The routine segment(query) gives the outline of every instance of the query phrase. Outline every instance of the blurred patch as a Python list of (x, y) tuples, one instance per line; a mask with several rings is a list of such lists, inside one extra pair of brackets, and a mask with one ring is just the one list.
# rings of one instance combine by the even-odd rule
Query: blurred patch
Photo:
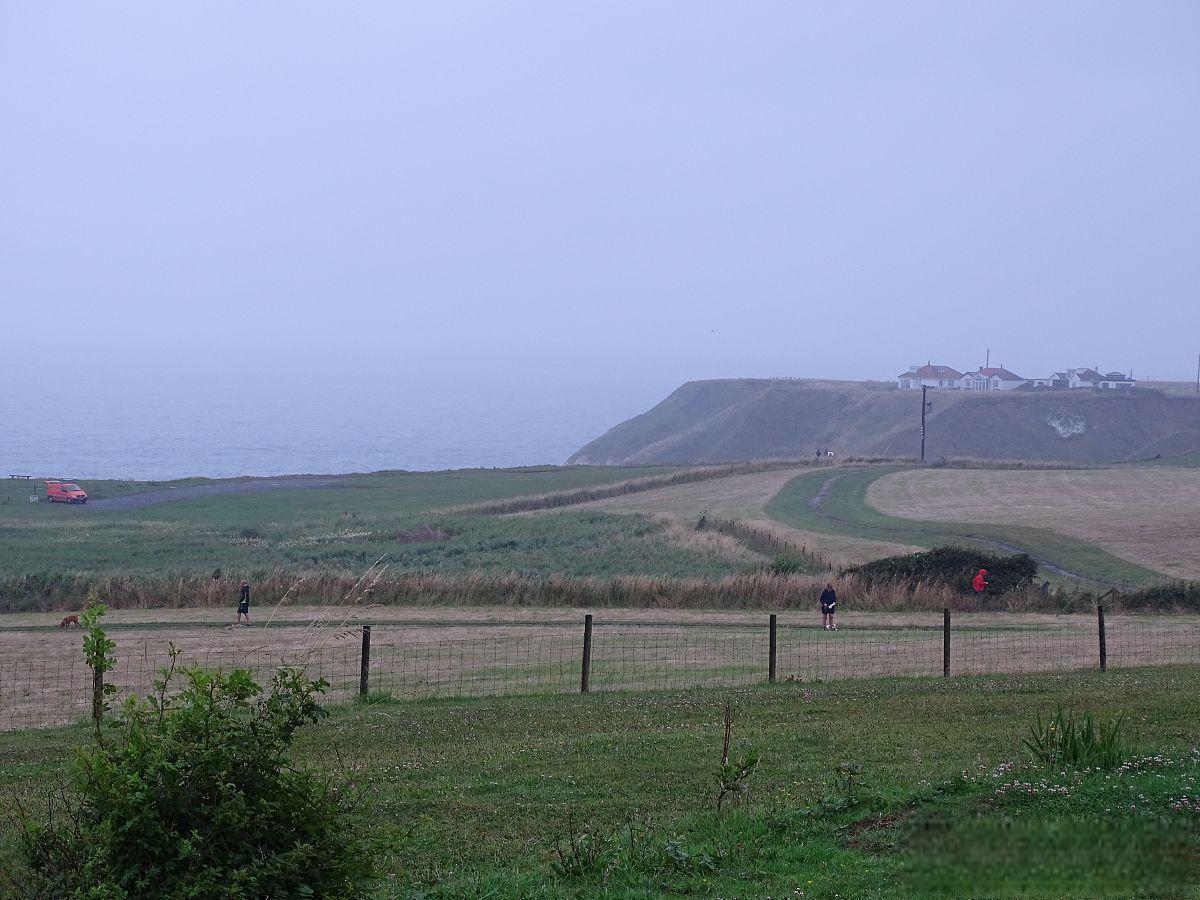
[(1081, 817), (1027, 819), (990, 816), (978, 818), (920, 823), (910, 832), (904, 878), (916, 896), (994, 898), (1022, 897), (1085, 898), (1166, 898), (1192, 896), (1198, 872), (1198, 844), (1192, 831), (1181, 820), (1109, 820)]

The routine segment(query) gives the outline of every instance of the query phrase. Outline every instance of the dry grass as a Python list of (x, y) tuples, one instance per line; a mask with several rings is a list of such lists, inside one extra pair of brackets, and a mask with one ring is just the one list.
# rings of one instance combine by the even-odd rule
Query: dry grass
[(1093, 543), (1118, 557), (1177, 578), (1200, 579), (1200, 469), (1136, 469), (1063, 471), (993, 471), (917, 470), (895, 473), (875, 481), (868, 490), (867, 501), (885, 514), (914, 519), (1020, 525), (1046, 529)]
[(628, 495), (725, 478), (746, 473), (764, 473), (784, 468), (793, 469), (823, 465), (822, 461), (816, 460), (808, 462), (764, 460), (762, 461), (703, 467), (690, 467), (671, 473), (569, 490), (462, 505), (440, 511), (455, 514), (501, 515), (562, 508), (587, 504), (607, 498), (621, 498)]
[[(372, 622), (372, 689), (403, 697), (468, 696), (578, 690), (583, 609), (546, 610), (526, 619), (488, 609), (407, 608), (362, 610), (361, 617)], [(331, 698), (345, 701), (357, 692), (361, 633), (357, 623), (324, 627), (316, 625), (345, 617), (345, 608), (288, 609), (280, 625), (237, 629), (227, 627), (228, 611), (190, 610), (119, 611), (110, 615), (109, 632), (117, 642), (118, 665), (113, 680), (123, 691), (145, 692), (172, 642), (182, 649), (184, 660), (212, 668), (242, 665), (266, 671), (281, 663), (297, 664), (331, 681)], [(593, 651), (592, 686), (598, 690), (742, 684), (766, 679), (766, 614), (614, 610), (597, 612)], [(846, 613), (841, 616), (839, 633), (822, 631), (814, 603), (811, 610), (780, 616), (779, 679), (806, 680), (880, 676), (940, 675), (942, 662), (941, 613)], [(52, 725), (76, 720), (87, 713), (90, 677), (82, 663), (80, 632), (44, 628), (51, 618), (22, 615), (0, 617), (0, 728)], [(953, 674), (1019, 672), (1094, 667), (1098, 660), (1095, 616), (956, 612), (951, 626)], [(1109, 663), (1114, 667), (1200, 662), (1200, 617), (1115, 616), (1108, 621)]]
[(766, 518), (747, 519), (748, 526), (768, 532), (777, 539), (801, 545), (808, 551), (832, 560), (839, 566), (854, 566), (888, 556), (901, 555), (922, 551), (924, 547), (795, 529), (777, 521)]
[(710, 529), (697, 530), (695, 521), (672, 514), (661, 514), (653, 517), (665, 525), (667, 539), (676, 545), (708, 556), (725, 559), (736, 564), (760, 565), (769, 561), (769, 557), (755, 552), (733, 537)]
[(766, 504), (791, 480), (810, 469), (796, 468), (730, 476), (701, 483), (671, 486), (634, 495), (615, 497), (589, 503), (584, 507), (619, 513), (636, 513), (679, 518), (693, 523), (706, 513), (711, 518), (740, 520), (752, 527), (771, 534), (778, 540), (803, 546), (813, 554), (833, 560), (838, 566), (853, 565), (887, 556), (913, 552), (922, 548), (902, 544), (794, 529), (768, 518), (765, 511)]
[(793, 466), (781, 470), (731, 475), (698, 483), (684, 484), (662, 487), (634, 495), (613, 497), (588, 503), (583, 507), (617, 513), (662, 513), (675, 515), (695, 521), (704, 513), (713, 518), (745, 519), (762, 516), (765, 505), (793, 478), (812, 469)]

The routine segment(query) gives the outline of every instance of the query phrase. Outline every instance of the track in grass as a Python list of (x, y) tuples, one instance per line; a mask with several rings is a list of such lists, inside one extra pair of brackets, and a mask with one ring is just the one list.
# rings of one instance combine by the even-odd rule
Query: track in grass
[(1126, 468), (1111, 470), (1041, 471), (983, 471), (932, 469), (897, 472), (874, 480), (867, 491), (866, 503), (884, 514), (938, 522), (962, 520), (964, 510), (981, 523), (1027, 526), (1056, 532), (1097, 546), (1121, 558), (1178, 578), (1200, 578), (1200, 470), (1179, 468)]
[(801, 475), (790, 482), (767, 504), (767, 512), (773, 518), (793, 527), (879, 540), (899, 541), (924, 547), (970, 543), (1011, 552), (1026, 552), (1040, 561), (1048, 572), (1073, 576), (1098, 585), (1137, 585), (1162, 577), (1159, 573), (1123, 560), (1090, 543), (1046, 529), (1009, 524), (917, 520), (887, 515), (869, 505), (866, 493), (876, 480), (904, 470), (894, 467), (848, 469), (839, 475), (824, 472)]

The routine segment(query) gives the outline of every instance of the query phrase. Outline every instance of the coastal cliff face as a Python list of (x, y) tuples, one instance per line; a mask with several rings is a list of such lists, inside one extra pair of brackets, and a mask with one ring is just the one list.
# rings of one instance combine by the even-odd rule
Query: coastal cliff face
[[(703, 464), (744, 460), (813, 457), (819, 448), (833, 450), (837, 455), (911, 457), (920, 453), (920, 391), (900, 390), (889, 384), (790, 380), (730, 379), (687, 382), (649, 411), (620, 424), (580, 449), (567, 461), (572, 464), (613, 465), (686, 463)], [(1176, 456), (1200, 450), (1200, 399), (1140, 389), (1127, 394), (1113, 395), (1092, 390), (1011, 392), (980, 394), (957, 391), (929, 391), (932, 407), (927, 416), (927, 458), (964, 457), (1097, 463)]]

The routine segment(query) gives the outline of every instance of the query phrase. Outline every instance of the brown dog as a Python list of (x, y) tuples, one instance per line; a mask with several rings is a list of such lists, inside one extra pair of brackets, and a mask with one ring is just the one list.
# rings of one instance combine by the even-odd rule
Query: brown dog
[(63, 618), (60, 624), (60, 628), (65, 628), (71, 625), (79, 626), (81, 627), (78, 615), (72, 614)]

